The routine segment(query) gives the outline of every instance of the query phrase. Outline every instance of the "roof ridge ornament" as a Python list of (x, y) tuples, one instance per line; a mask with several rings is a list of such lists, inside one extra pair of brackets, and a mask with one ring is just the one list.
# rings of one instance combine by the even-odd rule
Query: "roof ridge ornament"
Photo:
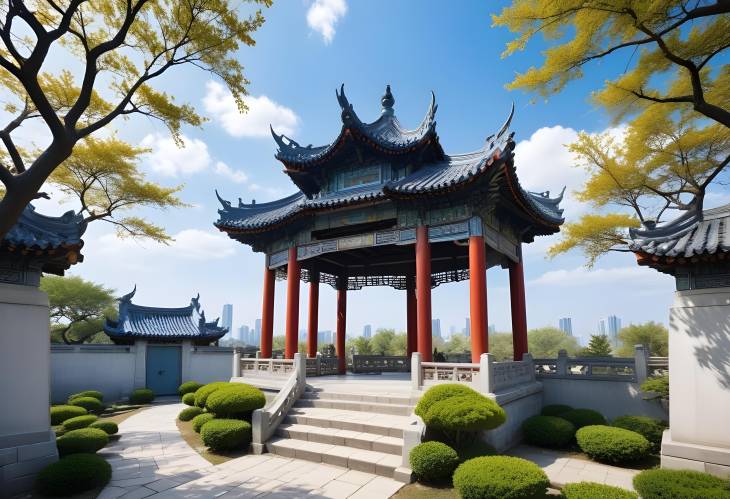
[(342, 111), (341, 116), (343, 123), (347, 125), (356, 124), (361, 124), (360, 120), (357, 116), (352, 105), (347, 98), (345, 94), (344, 87), (344, 83), (342, 83), (339, 92), (335, 90), (337, 99)]
[(131, 303), (132, 298), (135, 296), (136, 292), (136, 284), (135, 284), (133, 289), (131, 292), (124, 295), (119, 299), (120, 302), (127, 303)]
[(218, 189), (215, 189), (215, 193), (218, 200), (220, 202), (224, 209), (230, 209), (231, 207), (231, 202), (223, 199), (219, 194), (217, 190)]
[(385, 116), (393, 116), (394, 113), (393, 108), (395, 101), (394, 97), (391, 91), (391, 86), (386, 84), (385, 94), (382, 96), (381, 101), (382, 109), (381, 114)]

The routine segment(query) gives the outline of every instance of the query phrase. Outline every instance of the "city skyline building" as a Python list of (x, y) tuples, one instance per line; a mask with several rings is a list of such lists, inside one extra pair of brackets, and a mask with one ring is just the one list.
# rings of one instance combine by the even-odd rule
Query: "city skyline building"
[(370, 324), (366, 324), (363, 329), (363, 337), (366, 338), (371, 338), (372, 336), (372, 327)]
[(468, 339), (470, 336), (471, 331), (470, 322), (470, 318), (466, 317), (465, 322), (464, 334)]
[(496, 333), (496, 327), (494, 324), (490, 324), (488, 327), (488, 332), (489, 334), (493, 334)]
[(611, 315), (599, 321), (599, 334), (606, 336), (613, 347), (618, 347), (619, 340), (618, 339), (618, 334), (621, 328), (621, 318), (615, 315)]
[(566, 334), (570, 336), (573, 336), (572, 322), (572, 318), (570, 317), (559, 318), (559, 329)]
[(221, 319), (221, 327), (227, 328), (228, 332), (226, 333), (225, 338), (231, 339), (235, 338), (233, 327), (233, 304), (224, 304), (223, 307)]
[(442, 338), (441, 329), (441, 324), (440, 319), (437, 318), (432, 320), (432, 336), (440, 338)]

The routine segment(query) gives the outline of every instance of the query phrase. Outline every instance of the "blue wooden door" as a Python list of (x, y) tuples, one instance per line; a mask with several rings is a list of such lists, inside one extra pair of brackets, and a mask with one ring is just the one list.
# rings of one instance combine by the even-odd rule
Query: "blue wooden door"
[(169, 395), (176, 394), (178, 388), (181, 383), (181, 348), (178, 346), (147, 346), (146, 369), (146, 387), (152, 389), (156, 395)]

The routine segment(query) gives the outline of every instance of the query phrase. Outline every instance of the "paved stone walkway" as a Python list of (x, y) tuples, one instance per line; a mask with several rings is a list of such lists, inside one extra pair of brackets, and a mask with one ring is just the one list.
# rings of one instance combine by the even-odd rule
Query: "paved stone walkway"
[(150, 407), (120, 423), (120, 439), (99, 452), (109, 461), (113, 469), (112, 480), (97, 499), (180, 498), (295, 498), (305, 496), (315, 498), (388, 498), (404, 485), (389, 478), (319, 463), (270, 455), (248, 455), (214, 466), (203, 458), (181, 438), (175, 422), (178, 413), (186, 406), (178, 403)]
[(553, 487), (559, 488), (568, 483), (587, 481), (616, 486), (629, 490), (634, 491), (632, 482), (633, 478), (640, 471), (607, 465), (588, 460), (587, 458), (575, 457), (569, 453), (542, 449), (525, 445), (521, 445), (509, 451), (508, 454), (535, 462), (545, 471)]

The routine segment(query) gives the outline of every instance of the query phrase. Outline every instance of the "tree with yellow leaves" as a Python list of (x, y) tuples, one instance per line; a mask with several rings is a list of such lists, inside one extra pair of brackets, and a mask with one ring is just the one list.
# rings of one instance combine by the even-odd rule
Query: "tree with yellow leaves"
[(507, 56), (525, 48), (529, 40), (540, 34), (552, 45), (545, 53), (544, 64), (517, 76), (508, 88), (529, 90), (547, 96), (562, 90), (568, 82), (582, 77), (584, 66), (601, 59), (623, 55), (629, 63), (625, 72), (613, 81), (608, 81), (604, 89), (594, 94), (593, 99), (621, 118), (635, 114), (654, 104), (682, 105), (730, 128), (730, 64), (711, 67), (730, 46), (730, 4), (727, 0), (670, 0), (648, 1), (624, 0), (513, 0), (513, 4), (492, 18), (495, 26), (504, 26), (519, 36), (509, 44), (503, 55)]
[[(0, 1), (0, 82), (4, 88), (5, 111), (11, 115), (10, 121), (0, 130), (0, 181), (4, 189), (0, 203), (0, 239), (11, 228), (26, 205), (38, 196), (42, 186), (63, 163), (69, 170), (55, 177), (68, 192), (78, 195), (83, 179), (72, 180), (73, 170), (87, 161), (72, 159), (78, 144), (85, 143), (87, 159), (99, 143), (89, 142), (90, 135), (112, 124), (116, 119), (143, 116), (158, 120), (177, 138), (183, 125), (201, 126), (203, 120), (190, 105), (175, 102), (174, 97), (154, 86), (160, 77), (179, 67), (196, 67), (215, 75), (225, 82), (243, 112), (247, 84), (242, 65), (234, 56), (240, 45), (254, 45), (253, 34), (265, 21), (259, 9), (248, 16), (241, 16), (242, 3), (228, 0), (41, 0), (32, 3), (20, 0)], [(99, 199), (101, 181), (94, 181), (94, 188), (84, 193), (90, 216), (111, 219), (110, 208), (128, 206), (131, 198), (144, 205), (150, 196), (163, 200), (157, 205), (172, 206), (179, 202), (174, 196), (176, 189), (151, 193), (155, 186), (132, 174), (133, 181), (115, 186), (133, 190), (103, 203)], [(14, 134), (30, 120), (41, 121), (49, 134), (49, 143), (38, 151), (26, 153), (16, 141)], [(122, 230), (164, 240), (164, 233), (140, 219), (127, 218)], [(52, 73), (47, 62), (60, 55), (74, 59), (80, 64), (79, 79), (67, 70)], [(272, 0), (249, 0), (268, 7)], [(120, 148), (120, 143), (109, 142), (110, 146)]]
[(730, 159), (730, 64), (713, 65), (730, 46), (730, 1), (672, 0), (640, 2), (629, 0), (515, 0), (494, 19), (494, 25), (506, 27), (519, 36), (507, 46), (504, 56), (522, 50), (533, 37), (541, 35), (551, 44), (541, 67), (533, 67), (516, 77), (507, 88), (528, 90), (546, 97), (560, 91), (571, 81), (583, 77), (583, 67), (595, 61), (624, 54), (627, 61), (626, 71), (593, 94), (593, 101), (610, 112), (617, 121), (632, 118), (622, 135), (580, 133), (577, 142), (568, 146), (589, 174), (586, 184), (577, 193), (578, 199), (591, 205), (596, 210), (563, 227), (562, 240), (548, 251), (552, 256), (577, 248), (583, 249), (590, 267), (602, 255), (610, 251), (625, 251), (629, 228), (660, 223), (669, 210), (701, 209), (708, 186), (722, 175)]
[(628, 228), (655, 224), (662, 221), (668, 212), (679, 210), (701, 209), (706, 190), (724, 171), (730, 155), (730, 129), (720, 124), (712, 123), (690, 110), (680, 112), (664, 106), (652, 106), (631, 122), (620, 139), (607, 134), (580, 133), (577, 141), (569, 146), (589, 175), (584, 187), (576, 193), (579, 200), (590, 204), (597, 212), (583, 215), (577, 222), (566, 224), (562, 233), (562, 240), (549, 249), (549, 255), (554, 256), (575, 248), (581, 248), (587, 257), (589, 266), (593, 265), (598, 257), (610, 251), (627, 251)]

